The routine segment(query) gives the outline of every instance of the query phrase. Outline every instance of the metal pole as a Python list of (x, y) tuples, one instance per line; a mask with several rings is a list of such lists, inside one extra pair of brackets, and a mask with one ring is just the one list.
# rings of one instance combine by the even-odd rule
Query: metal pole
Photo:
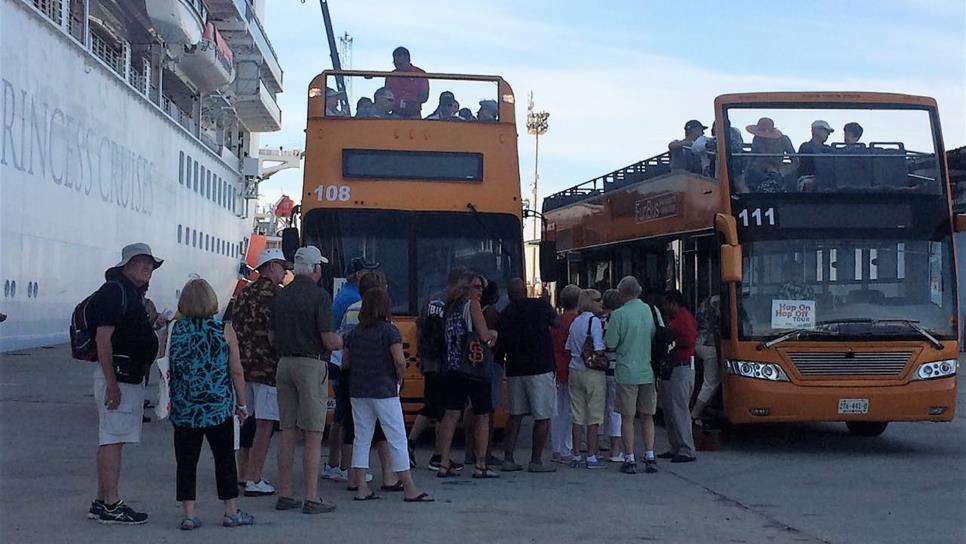
[[(332, 65), (334, 70), (341, 70), (341, 64), (336, 44), (329, 11), (326, 0), (320, 0), (320, 4), (322, 12)], [(342, 93), (340, 100), (341, 107), (343, 112), (350, 113), (349, 104), (344, 77), (336, 74), (335, 78), (338, 92)]]
[[(533, 210), (537, 210), (538, 195), (539, 149), (539, 138), (540, 134), (539, 131), (535, 135), (535, 166), (531, 205)], [(538, 246), (533, 244), (533, 252), (531, 276), (531, 285), (535, 290), (536, 286), (536, 282), (538, 262)], [(533, 223), (532, 232), (532, 241), (538, 240), (538, 219), (535, 214), (532, 218)]]

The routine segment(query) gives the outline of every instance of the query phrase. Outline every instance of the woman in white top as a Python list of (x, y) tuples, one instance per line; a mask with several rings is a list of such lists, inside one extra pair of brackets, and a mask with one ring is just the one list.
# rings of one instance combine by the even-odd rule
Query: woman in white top
[[(574, 453), (570, 466), (574, 468), (605, 468), (604, 464), (597, 459), (598, 427), (603, 421), (606, 395), (606, 378), (604, 370), (591, 369), (587, 367), (582, 356), (583, 346), (589, 335), (593, 343), (594, 351), (602, 356), (605, 350), (602, 321), (596, 316), (602, 312), (601, 292), (591, 289), (581, 291), (578, 305), (579, 315), (571, 325), (566, 346), (571, 355), (569, 384), (571, 417), (573, 424), (573, 435)], [(588, 454), (587, 461), (583, 460), (579, 452), (579, 445), (586, 436)]]

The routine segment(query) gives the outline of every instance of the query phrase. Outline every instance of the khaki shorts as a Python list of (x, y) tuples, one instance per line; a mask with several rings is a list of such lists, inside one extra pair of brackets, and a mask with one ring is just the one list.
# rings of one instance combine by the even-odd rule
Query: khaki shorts
[(633, 384), (629, 385), (621, 384), (617, 384), (617, 408), (622, 417), (633, 417), (638, 414), (647, 415), (655, 415), (657, 406), (657, 395), (655, 386), (652, 382), (648, 384)]
[(276, 384), (279, 418), (281, 429), (297, 428), (310, 432), (323, 432), (326, 416), (327, 391), (326, 384), (327, 373), (326, 362), (314, 358), (292, 357), (281, 357), (277, 369)]
[(542, 374), (527, 376), (513, 376), (507, 378), (508, 396), (507, 407), (509, 415), (530, 415), (536, 420), (546, 420), (556, 415), (556, 389), (554, 371)]
[(591, 369), (583, 370), (571, 369), (569, 379), (570, 407), (572, 423), (578, 425), (599, 425), (603, 423), (606, 400), (606, 377), (605, 372)]
[(99, 445), (105, 445), (131, 443), (137, 443), (141, 442), (142, 427), (143, 405), (145, 397), (145, 385), (141, 384), (118, 383), (121, 394), (120, 402), (116, 409), (109, 411), (105, 405), (106, 391), (106, 381), (101, 367), (98, 362), (93, 374), (93, 392), (98, 411), (99, 427)]

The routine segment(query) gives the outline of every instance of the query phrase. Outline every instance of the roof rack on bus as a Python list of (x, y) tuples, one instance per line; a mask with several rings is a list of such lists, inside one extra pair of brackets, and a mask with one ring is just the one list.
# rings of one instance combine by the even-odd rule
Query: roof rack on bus
[(670, 151), (645, 159), (609, 173), (584, 182), (572, 187), (549, 196), (544, 199), (541, 212), (545, 213), (591, 197), (596, 196), (671, 172), (671, 165)]

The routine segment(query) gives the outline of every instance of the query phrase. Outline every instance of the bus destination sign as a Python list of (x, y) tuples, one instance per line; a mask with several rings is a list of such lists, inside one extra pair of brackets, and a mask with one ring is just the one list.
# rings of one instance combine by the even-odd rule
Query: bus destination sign
[(635, 217), (637, 223), (643, 223), (662, 219), (675, 216), (679, 214), (679, 201), (677, 193), (665, 192), (635, 201)]

